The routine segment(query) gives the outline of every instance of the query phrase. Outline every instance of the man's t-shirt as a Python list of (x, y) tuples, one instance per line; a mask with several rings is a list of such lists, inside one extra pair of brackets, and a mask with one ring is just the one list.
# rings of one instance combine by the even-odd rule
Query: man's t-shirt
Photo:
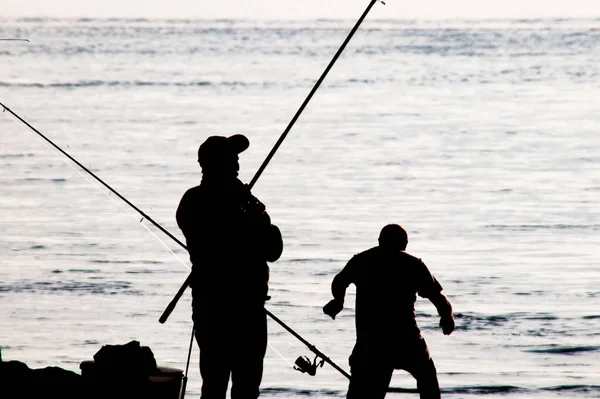
[(334, 285), (346, 287), (350, 284), (356, 284), (356, 322), (357, 342), (380, 343), (387, 346), (392, 342), (421, 337), (416, 321), (415, 304), (417, 294), (423, 298), (427, 298), (442, 291), (442, 287), (421, 260), (403, 251), (394, 251), (379, 247), (375, 247), (354, 256), (334, 280)]

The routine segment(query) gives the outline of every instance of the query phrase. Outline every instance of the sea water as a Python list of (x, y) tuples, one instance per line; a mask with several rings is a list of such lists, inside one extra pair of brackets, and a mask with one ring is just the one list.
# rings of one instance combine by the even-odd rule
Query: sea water
[[(403, 224), (409, 234), (408, 251), (423, 259), (453, 302), (457, 327), (451, 336), (442, 335), (434, 306), (422, 298), (417, 301), (417, 318), (436, 364), (444, 397), (579, 398), (600, 397), (600, 120), (600, 20), (531, 20), (407, 21), (385, 20), (382, 13), (365, 20), (253, 188), (284, 235), (284, 255), (271, 266), (269, 311), (345, 370), (354, 341), (354, 288), (349, 289), (345, 309), (334, 322), (322, 313), (322, 306), (330, 300), (330, 281), (352, 255), (376, 245), (379, 231), (387, 222)], [(210, 135), (246, 134), (252, 145), (241, 156), (241, 180), (250, 181), (356, 22), (348, 20), (261, 21), (237, 20), (1, 19), (0, 37), (29, 39), (25, 41), (0, 41), (0, 101), (178, 239), (184, 239), (175, 222), (175, 210), (184, 191), (200, 182), (196, 148)], [(157, 320), (188, 275), (189, 261), (185, 250), (8, 111), (0, 114), (0, 343), (4, 360), (21, 360), (33, 368), (56, 366), (79, 373), (79, 363), (90, 359), (104, 345), (137, 341), (151, 348), (159, 365), (185, 370), (192, 328), (189, 290), (164, 325)], [(263, 397), (344, 397), (348, 379), (328, 364), (314, 377), (292, 369), (295, 358), (313, 353), (301, 342), (269, 318), (269, 342), (262, 385)], [(189, 367), (187, 397), (199, 397), (198, 349), (194, 343)], [(415, 388), (413, 378), (399, 370), (393, 376), (392, 387)], [(413, 397), (417, 394), (391, 393), (388, 397)]]

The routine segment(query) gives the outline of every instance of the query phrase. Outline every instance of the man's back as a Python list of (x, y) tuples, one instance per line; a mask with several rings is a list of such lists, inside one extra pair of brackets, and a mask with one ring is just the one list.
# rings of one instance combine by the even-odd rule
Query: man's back
[(389, 249), (378, 246), (354, 256), (340, 274), (340, 279), (356, 284), (356, 319), (357, 337), (359, 341), (367, 340), (373, 342), (396, 340), (400, 339), (421, 336), (416, 322), (414, 306), (417, 294), (423, 297), (428, 297), (433, 293), (439, 292), (443, 289), (421, 260), (403, 251)]
[(442, 287), (421, 260), (405, 252), (409, 234), (398, 224), (387, 224), (380, 232), (378, 246), (355, 255), (335, 277), (331, 286), (333, 298), (323, 308), (323, 312), (334, 319), (344, 306), (346, 290), (350, 284), (356, 284), (356, 322), (357, 340), (349, 360), (351, 373), (347, 399), (383, 399), (386, 395), (394, 369), (407, 370), (416, 380), (421, 399), (439, 399), (441, 395), (435, 367), (426, 343), (417, 326), (414, 306), (417, 295), (427, 298), (437, 309), (440, 316), (440, 325), (445, 335), (451, 334), (454, 328), (452, 305), (442, 291)]

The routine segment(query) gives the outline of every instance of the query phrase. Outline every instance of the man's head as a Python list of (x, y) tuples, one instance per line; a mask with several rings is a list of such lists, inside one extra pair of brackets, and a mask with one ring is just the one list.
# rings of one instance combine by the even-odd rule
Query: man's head
[(381, 231), (379, 237), (379, 245), (382, 247), (391, 249), (396, 250), (405, 250), (408, 242), (407, 231), (398, 224), (387, 224)]
[(204, 174), (209, 173), (230, 175), (229, 174), (237, 175), (238, 170), (239, 172), (238, 154), (246, 150), (249, 146), (249, 140), (243, 135), (237, 134), (229, 137), (219, 136), (209, 136), (200, 146), (198, 152), (198, 161)]

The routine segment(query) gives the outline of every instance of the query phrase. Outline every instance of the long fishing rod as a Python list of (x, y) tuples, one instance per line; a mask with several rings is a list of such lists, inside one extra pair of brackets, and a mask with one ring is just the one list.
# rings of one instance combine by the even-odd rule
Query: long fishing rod
[[(7, 111), (41, 137), (73, 162), (134, 209), (145, 219), (149, 220), (157, 227), (184, 248), (187, 247), (175, 237), (132, 203), (92, 172), (86, 167), (65, 151), (46, 136), (1, 102), (0, 103), (0, 107), (5, 111)], [(346, 376), (349, 377), (348, 373), (346, 372), (334, 363), (314, 346), (303, 338), (291, 328), (266, 309), (266, 314), (306, 345), (313, 352), (325, 361), (330, 364), (339, 371)], [(192, 343), (193, 341), (193, 333), (192, 335)], [(190, 346), (190, 354), (191, 352), (191, 344)], [(188, 356), (188, 364), (189, 362), (189, 354)]]
[(0, 38), (0, 41), (22, 41), (29, 42), (29, 40), (28, 39), (12, 38)]
[[(362, 14), (322, 74), (315, 84), (310, 92), (283, 132), (274, 146), (248, 185), (250, 190), (252, 188), (288, 134), (294, 124), (322, 82), (345, 48), (348, 43), (363, 21), (373, 6), (379, 0), (371, 0), (369, 4)], [(191, 282), (192, 273), (190, 273), (159, 319), (159, 323), (164, 323), (174, 309), (177, 303)]]

